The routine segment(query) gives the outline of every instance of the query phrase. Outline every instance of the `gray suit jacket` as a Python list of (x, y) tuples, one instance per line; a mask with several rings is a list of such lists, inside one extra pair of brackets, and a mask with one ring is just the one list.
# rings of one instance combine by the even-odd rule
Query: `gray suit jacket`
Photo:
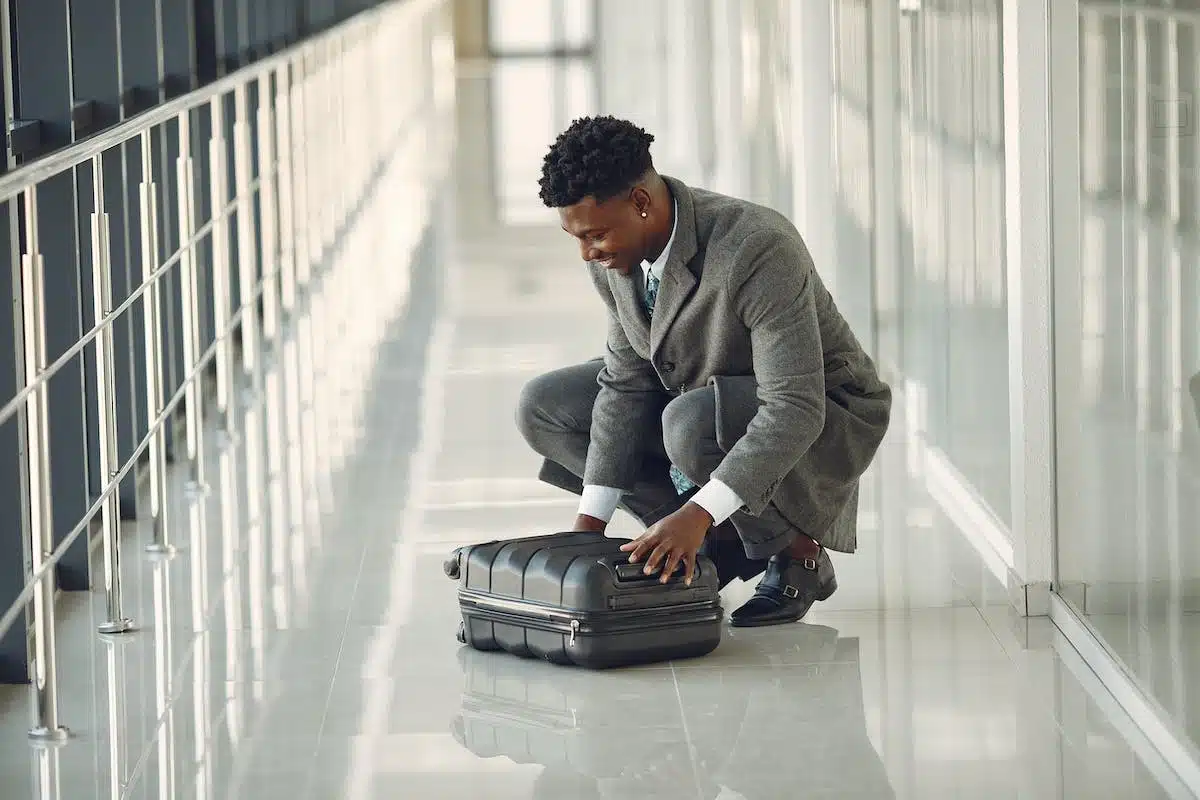
[(675, 394), (712, 385), (717, 395), (717, 439), (726, 455), (712, 477), (725, 483), (743, 499), (746, 512), (756, 516), (770, 503), (803, 532), (835, 551), (852, 552), (856, 546), (858, 480), (873, 458), (890, 423), (891, 391), (837, 309), (814, 266), (800, 234), (784, 216), (763, 206), (687, 186), (670, 177), (665, 178), (679, 206), (676, 233), (650, 323), (642, 306), (639, 280), (590, 264), (591, 278), (609, 309), (607, 345), (593, 417), (584, 482), (632, 490), (641, 466), (644, 439), (657, 433), (664, 391)]

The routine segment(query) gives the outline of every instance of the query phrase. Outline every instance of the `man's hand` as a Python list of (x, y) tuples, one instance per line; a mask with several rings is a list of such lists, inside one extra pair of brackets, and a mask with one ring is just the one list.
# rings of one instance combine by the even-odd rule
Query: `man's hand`
[(587, 515), (581, 514), (576, 517), (574, 525), (573, 532), (591, 532), (603, 534), (607, 528), (607, 523), (600, 519)]
[(675, 571), (681, 561), (686, 565), (685, 581), (689, 586), (694, 576), (696, 556), (713, 521), (708, 512), (690, 501), (679, 510), (652, 526), (639, 537), (621, 547), (621, 551), (630, 552), (629, 561), (633, 564), (645, 559), (644, 573), (648, 575), (661, 571), (660, 581), (665, 583)]

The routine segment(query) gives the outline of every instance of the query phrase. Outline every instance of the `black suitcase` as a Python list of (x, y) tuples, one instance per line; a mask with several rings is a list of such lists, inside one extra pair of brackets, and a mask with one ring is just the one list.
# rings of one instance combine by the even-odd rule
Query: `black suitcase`
[(480, 651), (503, 650), (514, 655), (591, 668), (605, 668), (696, 657), (711, 653), (721, 642), (724, 621), (716, 571), (710, 559), (699, 555), (691, 586), (685, 585), (681, 568), (665, 585), (656, 576), (644, 576), (641, 564), (631, 564), (620, 548), (627, 540), (583, 532), (494, 541), (456, 549), (445, 563), (446, 575), (459, 581), (458, 595), (462, 619), (458, 640)]

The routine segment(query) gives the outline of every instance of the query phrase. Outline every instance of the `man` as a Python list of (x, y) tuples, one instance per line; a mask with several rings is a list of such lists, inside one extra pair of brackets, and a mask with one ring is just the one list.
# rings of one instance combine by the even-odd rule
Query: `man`
[(621, 548), (665, 582), (682, 563), (690, 582), (697, 552), (707, 551), (715, 562), (721, 583), (763, 575), (752, 598), (730, 616), (735, 627), (780, 624), (801, 619), (815, 601), (827, 599), (837, 587), (827, 549), (850, 553), (855, 549), (858, 480), (873, 458), (889, 424), (891, 394), (828, 294), (796, 229), (780, 214), (755, 204), (691, 187), (655, 171), (649, 150), (654, 137), (632, 123), (608, 117), (580, 118), (558, 137), (544, 159), (539, 195), (545, 204), (558, 210), (563, 229), (577, 240), (591, 278), (608, 310), (607, 348), (603, 358), (540, 376), (524, 388), (517, 413), (519, 427), (532, 448), (545, 459), (540, 479), (582, 495), (574, 530), (603, 532), (617, 507), (623, 507), (649, 527), (640, 537)]

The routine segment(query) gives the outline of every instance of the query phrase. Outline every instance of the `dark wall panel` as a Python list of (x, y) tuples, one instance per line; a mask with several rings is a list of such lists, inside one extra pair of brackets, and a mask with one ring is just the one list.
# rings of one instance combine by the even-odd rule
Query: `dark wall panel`
[[(22, 479), (18, 422), (15, 418), (0, 425), (0, 503), (11, 511), (0, 518), (0, 607), (7, 608), (23, 590), (25, 575), (25, 485)], [(6, 402), (16, 394), (21, 363), (18, 359), (19, 336), (12, 303), (0, 303), (0, 397)], [(26, 642), (27, 629), (24, 618), (20, 619), (0, 640), (0, 683), (24, 683), (29, 676)], [(10, 203), (0, 203), (0, 297), (7, 298), (19, 297), (20, 289), (16, 274), (17, 266), (13, 257), (14, 241), (11, 230), (14, 213)]]

